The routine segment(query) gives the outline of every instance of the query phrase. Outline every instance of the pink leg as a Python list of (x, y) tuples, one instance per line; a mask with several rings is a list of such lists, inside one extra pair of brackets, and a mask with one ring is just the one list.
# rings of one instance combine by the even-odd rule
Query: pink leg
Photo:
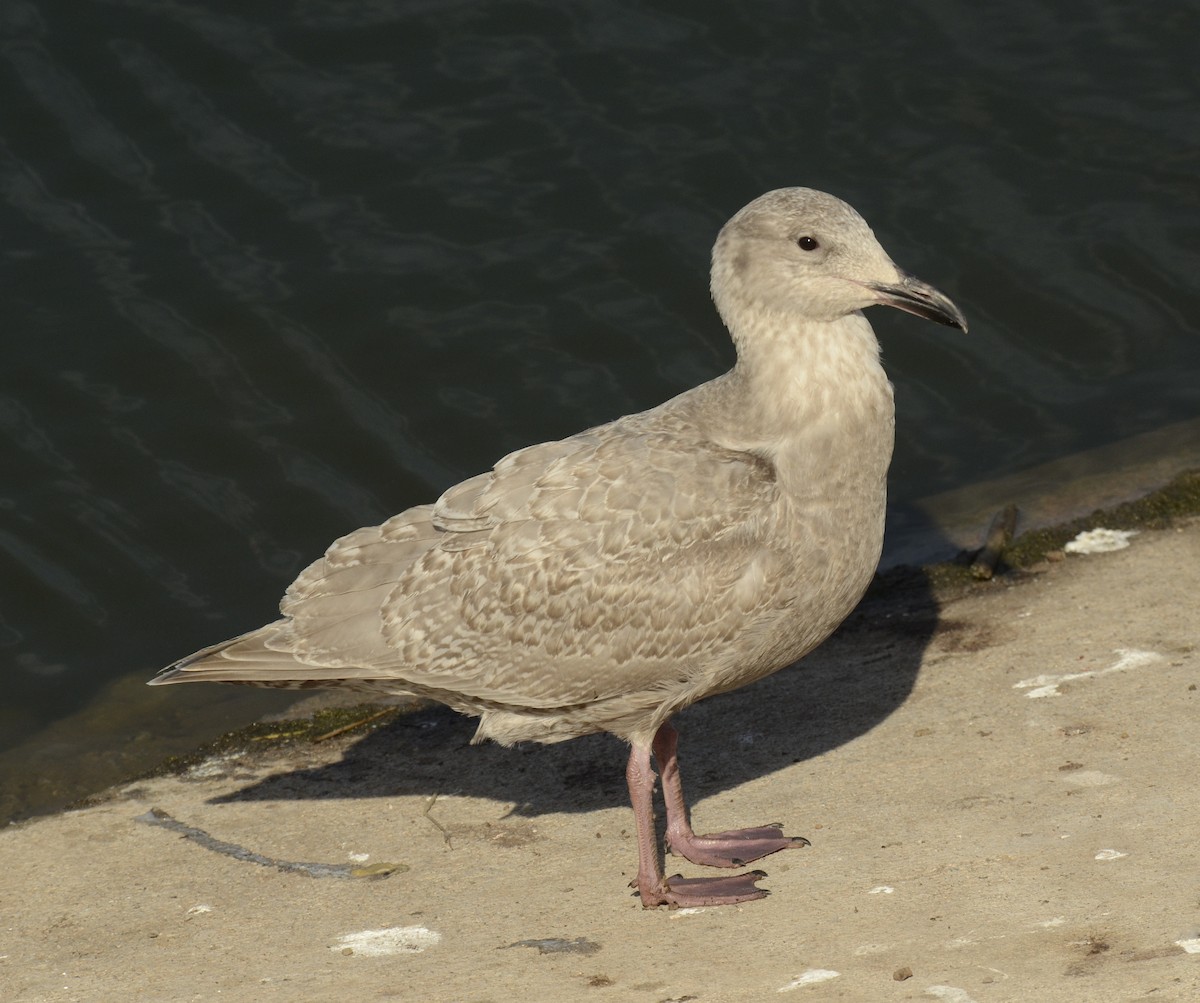
[(805, 837), (789, 837), (782, 834), (781, 823), (699, 836), (691, 828), (682, 789), (677, 757), (677, 732), (668, 721), (660, 727), (653, 740), (653, 750), (661, 771), (667, 816), (666, 840), (671, 850), (694, 863), (722, 867), (740, 867), (781, 849), (810, 845)]
[(627, 780), (635, 818), (638, 849), (638, 875), (635, 883), (645, 909), (665, 904), (671, 907), (720, 905), (737, 903), (765, 897), (768, 891), (756, 887), (755, 882), (766, 874), (757, 870), (727, 877), (686, 879), (678, 875), (666, 878), (659, 863), (653, 809), (655, 778), (650, 762), (650, 749), (644, 746), (633, 745), (627, 767)]

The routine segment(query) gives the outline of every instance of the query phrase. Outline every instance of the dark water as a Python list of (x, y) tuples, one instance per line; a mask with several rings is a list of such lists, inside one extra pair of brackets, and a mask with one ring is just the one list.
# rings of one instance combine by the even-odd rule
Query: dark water
[[(1200, 189), (1198, 4), (894, 3), (354, 2), (303, 0), (286, 6), (162, 0), (0, 0), (0, 238), (4, 364), (0, 372), (0, 674), (0, 751), (6, 813), (46, 806), (173, 743), (184, 746), (261, 705), (243, 691), (156, 697), (140, 681), (174, 657), (267, 620), (290, 577), (337, 535), (431, 497), (510, 450), (651, 405), (728, 367), (733, 353), (707, 298), (707, 257), (715, 231), (728, 215), (765, 189), (797, 183), (830, 190), (859, 207), (897, 261), (951, 294), (973, 322), (970, 337), (873, 311), (898, 396), (900, 430), (892, 494), (902, 502), (1196, 416), (1200, 409)], [(59, 777), (68, 763), (93, 765), (81, 780)]]

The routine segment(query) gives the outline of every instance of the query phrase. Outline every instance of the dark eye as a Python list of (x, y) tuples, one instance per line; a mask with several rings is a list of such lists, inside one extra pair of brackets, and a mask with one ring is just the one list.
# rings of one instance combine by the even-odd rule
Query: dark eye
[(798, 239), (797, 243), (801, 250), (810, 251), (816, 250), (819, 246), (818, 240), (810, 236), (803, 236)]

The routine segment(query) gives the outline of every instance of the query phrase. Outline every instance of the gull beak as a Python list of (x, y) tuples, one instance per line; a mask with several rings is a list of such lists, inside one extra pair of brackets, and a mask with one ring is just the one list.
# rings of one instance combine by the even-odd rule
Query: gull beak
[(878, 294), (878, 304), (890, 306), (939, 323), (967, 331), (967, 322), (961, 311), (949, 298), (933, 287), (909, 274), (901, 273), (901, 281), (895, 284), (877, 283), (866, 283), (867, 287)]

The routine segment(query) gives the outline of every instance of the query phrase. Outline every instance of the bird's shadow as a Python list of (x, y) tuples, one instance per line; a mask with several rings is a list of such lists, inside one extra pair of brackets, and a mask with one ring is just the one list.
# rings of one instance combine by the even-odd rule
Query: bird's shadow
[[(802, 661), (746, 688), (696, 704), (679, 716), (681, 770), (686, 794), (692, 803), (836, 748), (871, 730), (904, 702), (914, 685), (926, 646), (937, 627), (938, 607), (925, 572), (903, 568), (879, 579), (862, 604), (831, 639)], [(628, 804), (624, 775), (626, 745), (609, 735), (595, 735), (553, 745), (526, 744), (508, 749), (492, 743), (469, 747), (476, 720), (433, 705), (402, 716), (351, 745), (339, 762), (272, 775), (219, 798), (213, 802), (391, 797), (409, 795), (464, 794), (513, 804), (512, 814), (527, 816), (559, 812), (582, 812)]]

